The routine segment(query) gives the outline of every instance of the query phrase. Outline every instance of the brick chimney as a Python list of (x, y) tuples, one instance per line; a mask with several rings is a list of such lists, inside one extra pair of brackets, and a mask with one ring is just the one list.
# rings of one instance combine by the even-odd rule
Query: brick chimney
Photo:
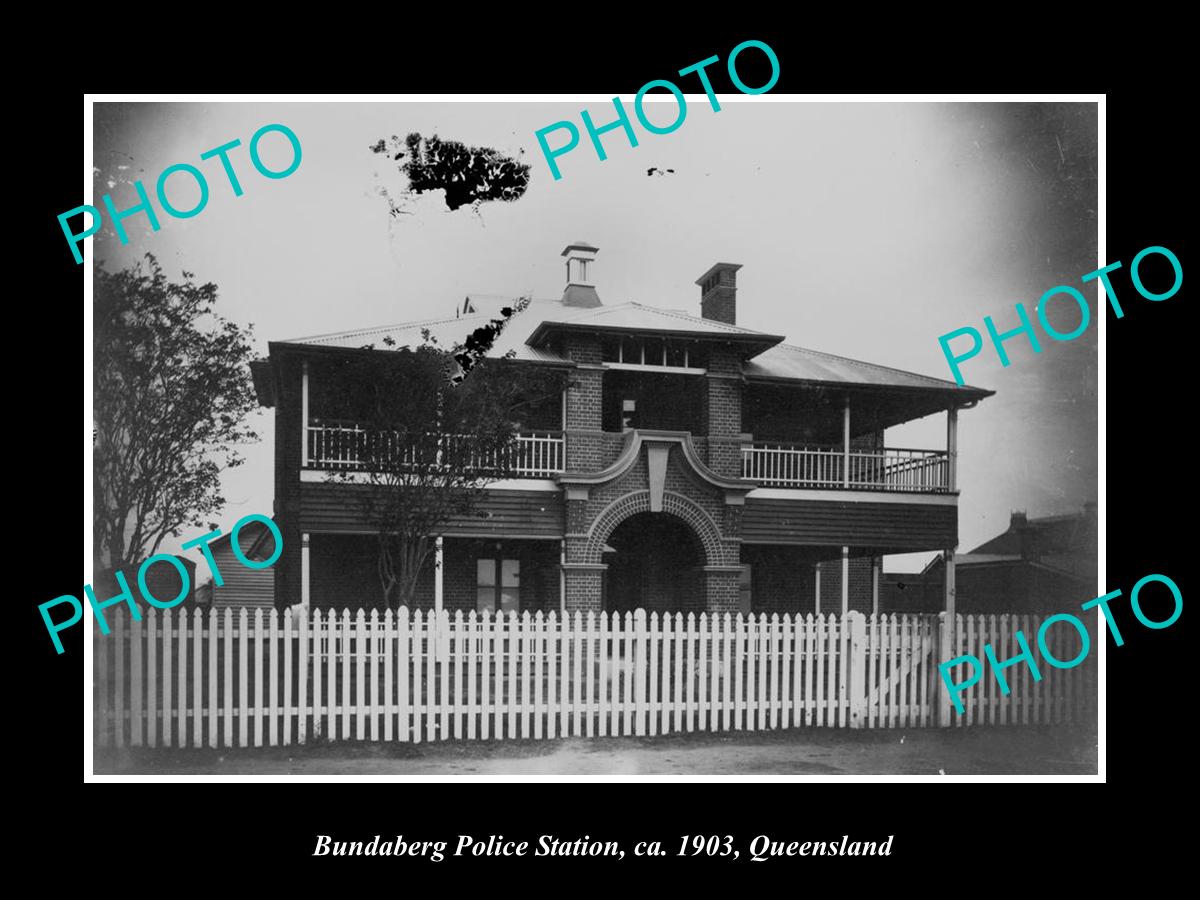
[(715, 264), (694, 283), (701, 287), (701, 314), (703, 318), (726, 323), (732, 325), (736, 325), (736, 271), (741, 268), (741, 264), (725, 263), (721, 262)]
[(563, 304), (567, 306), (588, 308), (602, 305), (594, 286), (593, 273), (597, 248), (585, 242), (578, 241), (565, 248), (561, 255), (567, 258), (567, 282), (562, 299)]
[(1010, 530), (1018, 536), (1020, 554), (1023, 559), (1036, 561), (1039, 556), (1035, 540), (1035, 534), (1028, 524), (1027, 512), (1010, 512)]

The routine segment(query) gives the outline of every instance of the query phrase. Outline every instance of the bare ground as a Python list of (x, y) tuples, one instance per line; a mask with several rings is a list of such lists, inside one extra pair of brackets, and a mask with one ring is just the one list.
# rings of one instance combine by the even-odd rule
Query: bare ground
[(969, 729), (856, 730), (802, 729), (755, 732), (698, 732), (656, 737), (573, 738), (554, 740), (454, 741), (415, 744), (374, 742), (317, 743), (300, 746), (223, 749), (132, 749), (96, 751), (96, 774), (364, 775), (489, 776), (695, 775), (1050, 774), (1087, 775), (1097, 772), (1097, 744), (1094, 730), (1057, 727), (995, 728), (982, 727)]

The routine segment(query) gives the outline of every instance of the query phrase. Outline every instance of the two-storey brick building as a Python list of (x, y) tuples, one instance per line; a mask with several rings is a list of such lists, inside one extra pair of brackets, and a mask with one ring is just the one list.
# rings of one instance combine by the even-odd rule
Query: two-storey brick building
[[(417, 602), (423, 608), (553, 610), (835, 611), (871, 607), (882, 554), (952, 549), (957, 545), (956, 433), (958, 409), (974, 406), (989, 391), (784, 344), (784, 337), (737, 326), (737, 264), (717, 263), (700, 277), (700, 316), (636, 303), (602, 304), (593, 280), (597, 248), (578, 242), (566, 247), (567, 285), (559, 300), (535, 300), (508, 324), (490, 352), (512, 352), (518, 363), (559, 368), (568, 375), (562, 396), (533, 410), (521, 427), (522, 465), (517, 477), (489, 485), (484, 517), (452, 522), (438, 544), (436, 565), (427, 566)], [(500, 301), (469, 297), (454, 317), (273, 342), (268, 359), (253, 366), (260, 401), (276, 409), (276, 519), (284, 536), (284, 554), (275, 567), (277, 604), (330, 608), (379, 605), (375, 541), (348, 492), (355, 486), (327, 482), (327, 468), (354, 466), (338, 436), (354, 429), (353, 401), (328, 374), (337, 355), (390, 337), (399, 344), (416, 343), (423, 328), (450, 346), (490, 319)], [(885, 429), (938, 412), (947, 416), (946, 447), (920, 450), (887, 448)]]

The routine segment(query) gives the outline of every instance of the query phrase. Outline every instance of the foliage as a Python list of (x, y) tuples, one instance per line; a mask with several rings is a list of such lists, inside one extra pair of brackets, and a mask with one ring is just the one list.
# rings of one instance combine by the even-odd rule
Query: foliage
[(168, 281), (154, 256), (148, 253), (142, 261), (114, 273), (97, 266), (94, 285), (93, 482), (95, 556), (113, 570), (154, 554), (167, 537), (180, 537), (184, 528), (200, 528), (224, 507), (219, 481), (220, 471), (243, 463), (233, 446), (257, 439), (257, 434), (242, 422), (257, 405), (247, 366), (251, 356), (251, 328), (244, 329), (214, 312), (218, 289), (213, 283), (197, 284), (192, 274), (184, 271), (181, 282)]
[(330, 473), (329, 480), (351, 485), (364, 518), (377, 533), (379, 543), (378, 572), (385, 606), (410, 605), (435, 541), (453, 521), (480, 515), (488, 483), (511, 476), (520, 459), (516, 437), (525, 414), (539, 403), (561, 394), (562, 376), (483, 354), (492, 341), (477, 336), (473, 351), (442, 348), (428, 332), (419, 346), (377, 350), (372, 346), (338, 358), (323, 370), (341, 398), (353, 398), (356, 445), (349, 456), (359, 461), (356, 467)]

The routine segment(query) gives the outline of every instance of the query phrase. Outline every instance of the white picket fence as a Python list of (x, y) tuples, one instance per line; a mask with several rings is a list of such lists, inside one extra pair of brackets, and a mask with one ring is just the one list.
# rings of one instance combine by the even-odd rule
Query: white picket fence
[(949, 718), (936, 662), (969, 651), (983, 658), (982, 642), (1001, 641), (1020, 625), (1015, 617), (959, 616), (959, 650), (951, 653), (944, 616), (884, 615), (730, 616), (647, 614), (465, 614), (312, 612), (310, 616), (247, 609), (180, 612), (148, 610), (140, 622), (115, 621), (111, 636), (94, 633), (95, 737), (97, 746), (263, 746), (326, 740), (415, 741), (613, 736), (804, 727), (904, 727), (1071, 722), (1094, 715), (1095, 677), (1090, 660), (1073, 670), (1052, 670), (1036, 685), (1013, 668), (1013, 694), (1001, 699), (989, 673), (964, 698), (966, 714)]

